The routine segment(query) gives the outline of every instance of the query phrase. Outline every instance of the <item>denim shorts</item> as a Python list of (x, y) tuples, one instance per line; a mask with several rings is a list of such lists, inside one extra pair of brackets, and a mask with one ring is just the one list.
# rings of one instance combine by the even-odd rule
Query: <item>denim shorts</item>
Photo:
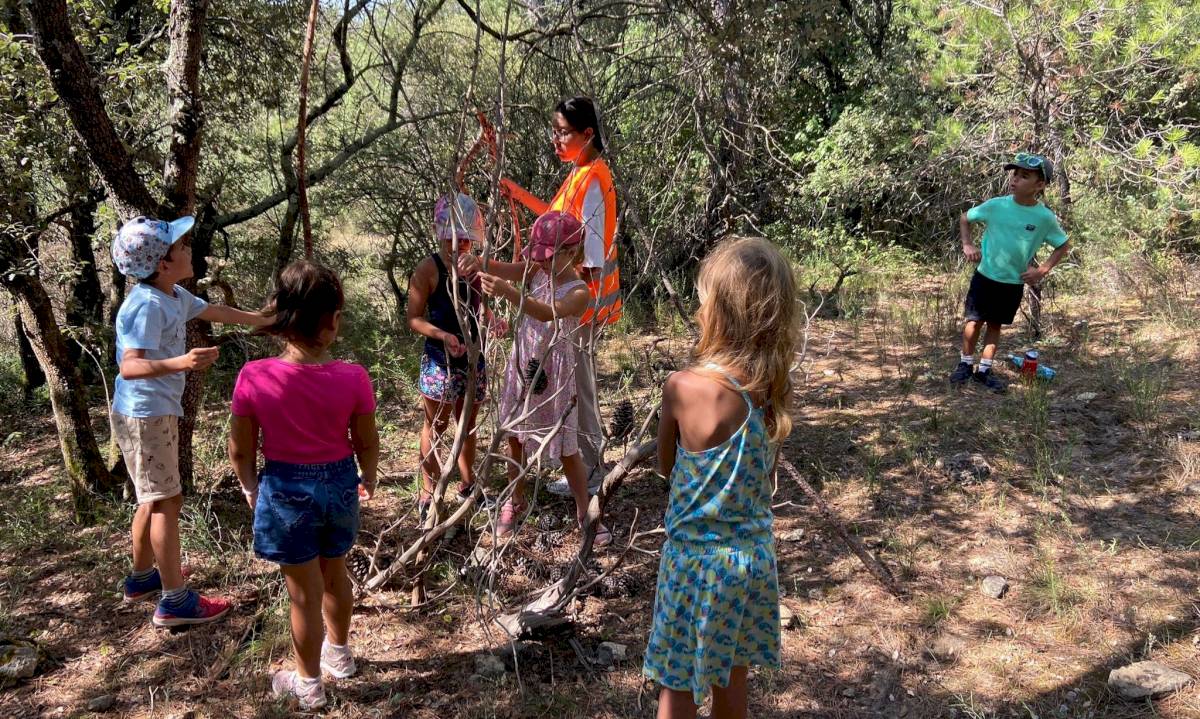
[(280, 564), (301, 564), (318, 557), (330, 559), (345, 555), (354, 544), (359, 526), (358, 476), (354, 456), (333, 462), (321, 464), (295, 464), (268, 460), (260, 473), (259, 493), (254, 513), (253, 532), (255, 553), (260, 558)]

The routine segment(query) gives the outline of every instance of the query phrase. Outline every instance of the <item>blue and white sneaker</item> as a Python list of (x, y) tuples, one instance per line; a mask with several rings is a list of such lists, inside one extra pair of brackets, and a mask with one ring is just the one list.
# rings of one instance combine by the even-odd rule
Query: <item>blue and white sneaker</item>
[(141, 580), (134, 579), (130, 574), (123, 579), (123, 602), (130, 603), (152, 599), (158, 596), (162, 589), (161, 576), (155, 567), (151, 575)]

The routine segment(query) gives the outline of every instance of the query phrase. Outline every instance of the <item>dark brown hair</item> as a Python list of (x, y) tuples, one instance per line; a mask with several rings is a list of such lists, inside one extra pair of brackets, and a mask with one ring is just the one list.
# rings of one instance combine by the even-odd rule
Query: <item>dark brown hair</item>
[(265, 314), (275, 314), (274, 322), (263, 329), (264, 333), (280, 336), (286, 340), (308, 344), (315, 343), (324, 329), (330, 325), (333, 315), (344, 307), (344, 295), (341, 281), (333, 270), (316, 263), (303, 260), (291, 263), (284, 268), (278, 279), (276, 288), (268, 299)]
[(598, 115), (592, 99), (584, 96), (579, 96), (560, 101), (554, 108), (554, 112), (562, 114), (567, 123), (576, 131), (581, 132), (589, 128), (593, 130), (593, 135), (591, 141), (597, 152), (603, 152), (605, 148), (601, 133)]

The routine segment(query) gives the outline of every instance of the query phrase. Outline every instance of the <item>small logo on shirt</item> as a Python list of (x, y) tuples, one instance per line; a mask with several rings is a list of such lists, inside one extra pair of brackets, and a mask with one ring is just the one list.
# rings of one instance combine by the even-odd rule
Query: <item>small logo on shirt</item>
[(1028, 224), (1024, 227), (1026, 231), (1032, 232), (1036, 230), (1036, 226), (1033, 224)]

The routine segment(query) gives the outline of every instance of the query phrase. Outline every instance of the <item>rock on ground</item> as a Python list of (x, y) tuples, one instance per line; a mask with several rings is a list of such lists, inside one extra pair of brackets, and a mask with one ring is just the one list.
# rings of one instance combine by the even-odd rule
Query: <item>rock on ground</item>
[(105, 694), (94, 698), (89, 701), (87, 705), (88, 711), (101, 713), (110, 710), (115, 704), (115, 697), (110, 694)]
[(992, 575), (987, 577), (982, 581), (981, 590), (986, 596), (997, 599), (1002, 598), (1008, 589), (1008, 582), (1004, 577), (996, 575)]
[(627, 649), (626, 645), (606, 641), (600, 643), (597, 649), (597, 661), (601, 664), (607, 666), (611, 666), (618, 662), (624, 661), (627, 657)]
[(1109, 675), (1108, 682), (1109, 687), (1123, 698), (1133, 700), (1157, 696), (1177, 691), (1193, 681), (1189, 675), (1153, 661), (1143, 661), (1112, 670)]
[(0, 685), (32, 677), (36, 670), (38, 656), (36, 647), (13, 645), (8, 645), (0, 649)]
[(961, 452), (945, 460), (940, 459), (935, 462), (935, 467), (946, 470), (952, 476), (963, 483), (968, 483), (986, 478), (992, 474), (992, 468), (984, 456), (978, 453)]
[(936, 639), (927, 650), (932, 657), (943, 662), (950, 662), (959, 659), (967, 650), (969, 645), (966, 640), (959, 636), (952, 634), (943, 634)]
[(505, 663), (495, 655), (484, 653), (475, 656), (475, 669), (477, 674), (487, 678), (496, 678), (504, 675), (506, 671)]

